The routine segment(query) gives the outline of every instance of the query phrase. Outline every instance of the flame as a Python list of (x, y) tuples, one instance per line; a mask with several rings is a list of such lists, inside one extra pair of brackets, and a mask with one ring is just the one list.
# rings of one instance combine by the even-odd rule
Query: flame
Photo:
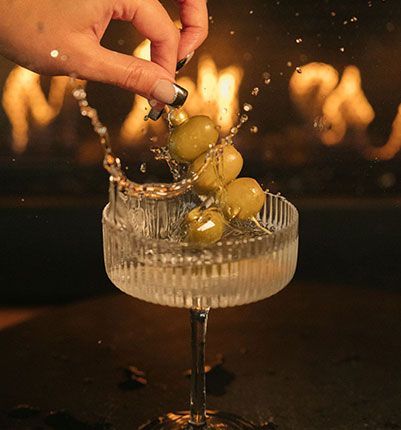
[[(198, 66), (197, 83), (187, 77), (182, 77), (177, 80), (177, 83), (187, 89), (189, 93), (189, 97), (185, 104), (185, 109), (190, 116), (202, 114), (208, 115), (220, 126), (223, 133), (228, 131), (232, 127), (239, 109), (238, 91), (243, 77), (243, 69), (237, 66), (230, 66), (220, 71), (211, 57), (205, 56), (200, 59)], [(124, 121), (121, 131), (121, 137), (125, 141), (139, 140), (150, 128), (156, 132), (162, 131), (165, 126), (162, 122), (155, 122), (149, 121), (144, 123), (143, 118), (147, 113), (149, 106), (147, 100), (141, 97), (136, 95), (134, 101), (132, 109)], [(138, 57), (146, 60), (150, 60), (150, 42), (146, 40), (135, 49), (133, 54)]]
[(367, 158), (372, 159), (389, 160), (393, 158), (401, 149), (401, 103), (398, 107), (398, 111), (394, 121), (392, 125), (392, 131), (388, 140), (386, 144), (380, 147), (374, 147), (369, 145), (365, 150), (365, 154)]
[(196, 85), (190, 78), (185, 77), (178, 80), (178, 84), (183, 86), (189, 90), (189, 96), (184, 108), (190, 116), (202, 114), (210, 116), (221, 128), (222, 133), (229, 131), (236, 119), (237, 114), (239, 111), (239, 97), (238, 93), (243, 76), (243, 68), (233, 65), (219, 71), (215, 63), (210, 56), (205, 56), (200, 59), (198, 66), (198, 77)]
[(59, 113), (63, 104), (66, 87), (70, 78), (64, 77), (56, 77), (52, 78), (50, 87), (48, 100), (47, 101), (40, 85), (40, 75), (17, 65), (10, 73), (5, 83), (2, 100), (3, 107), (10, 121), (12, 128), (12, 147), (15, 152), (19, 153), (24, 151), (28, 143), (29, 123), (29, 113), (37, 125), (42, 127), (48, 125)]
[(311, 63), (302, 67), (302, 74), (294, 72), (289, 84), (290, 96), (297, 107), (309, 120), (315, 120), (316, 116), (322, 116), (324, 120), (330, 127), (320, 130), (320, 138), (325, 145), (335, 145), (341, 142), (349, 129), (357, 130), (362, 138), (363, 152), (368, 159), (391, 160), (401, 149), (401, 104), (398, 108), (398, 112), (392, 126), (392, 131), (386, 143), (380, 147), (376, 147), (371, 144), (366, 130), (375, 118), (375, 113), (363, 91), (360, 70), (355, 66), (346, 67), (340, 81), (338, 72), (330, 65), (322, 63)]
[(295, 72), (290, 81), (290, 93), (293, 100), (303, 114), (312, 119), (317, 116), (322, 115), (326, 123), (330, 125), (330, 129), (322, 129), (320, 138), (325, 145), (335, 145), (342, 141), (348, 128), (353, 128), (365, 130), (374, 119), (375, 114), (364, 93), (361, 84), (361, 76), (358, 68), (354, 66), (347, 66), (340, 81), (337, 71), (330, 65), (322, 63), (311, 63), (302, 67), (302, 74)]
[[(144, 122), (144, 118), (149, 111), (149, 105), (147, 99), (135, 94), (133, 105), (131, 110), (123, 122), (120, 133), (120, 137), (125, 141), (139, 140), (149, 129), (153, 129), (156, 133), (163, 131), (164, 125), (161, 121), (157, 122), (150, 121)], [(139, 58), (149, 61), (151, 56), (150, 51), (150, 41), (146, 39), (136, 47), (137, 48), (133, 51), (133, 55)]]

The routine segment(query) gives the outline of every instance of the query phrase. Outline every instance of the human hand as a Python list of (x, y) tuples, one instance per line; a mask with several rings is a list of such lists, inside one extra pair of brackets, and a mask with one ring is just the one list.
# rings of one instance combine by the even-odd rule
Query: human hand
[[(141, 95), (149, 99), (156, 110), (160, 103), (175, 106), (183, 104), (187, 95), (186, 90), (174, 84), (175, 73), (177, 64), (182, 65), (207, 36), (208, 22), (206, 0), (178, 0), (183, 30), (178, 30), (163, 7), (158, 0), (87, 0), (80, 2), (73, 0), (0, 0), (0, 52), (17, 63), (39, 73), (51, 75), (67, 75), (116, 85)], [(113, 20), (129, 21), (140, 33), (151, 41), (151, 61), (147, 61), (131, 56), (108, 50), (100, 45), (100, 41), (109, 23)]]

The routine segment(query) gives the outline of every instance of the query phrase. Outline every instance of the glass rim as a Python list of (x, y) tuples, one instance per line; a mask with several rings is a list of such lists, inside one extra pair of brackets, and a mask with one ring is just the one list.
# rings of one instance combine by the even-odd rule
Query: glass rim
[[(266, 191), (266, 201), (268, 197), (279, 200), (288, 206), (292, 212), (292, 217), (288, 224), (269, 233), (263, 233), (257, 236), (251, 237), (247, 236), (235, 238), (225, 238), (215, 243), (208, 245), (195, 245), (188, 242), (182, 242), (174, 241), (162, 238), (157, 239), (135, 234), (135, 240), (147, 245), (155, 244), (168, 246), (172, 249), (182, 249), (188, 251), (194, 250), (194, 252), (219, 250), (226, 247), (230, 247), (234, 245), (246, 245), (261, 242), (272, 243), (277, 242), (277, 237), (287, 236), (294, 239), (298, 238), (298, 229), (299, 213), (295, 205), (280, 194), (274, 194)], [(130, 229), (118, 225), (109, 217), (110, 201), (104, 208), (102, 214), (102, 223), (110, 229), (120, 233), (123, 231), (130, 233)], [(136, 198), (131, 196), (126, 196), (129, 198)], [(147, 200), (155, 200), (150, 198)], [(275, 247), (280, 249), (280, 246)], [(260, 213), (264, 210), (263, 208)]]

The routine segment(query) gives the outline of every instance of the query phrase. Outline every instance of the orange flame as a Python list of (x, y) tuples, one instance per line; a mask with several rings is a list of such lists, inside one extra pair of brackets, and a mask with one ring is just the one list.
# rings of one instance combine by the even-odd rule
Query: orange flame
[(340, 82), (338, 73), (332, 66), (322, 63), (311, 63), (302, 67), (302, 73), (294, 73), (290, 81), (290, 93), (295, 103), (304, 114), (312, 119), (318, 115), (323, 115), (326, 123), (330, 124), (330, 129), (323, 129), (320, 136), (323, 143), (327, 145), (335, 145), (342, 141), (348, 128), (356, 128), (364, 131), (374, 119), (375, 114), (362, 89), (360, 72), (357, 67), (353, 66), (346, 67)]
[[(146, 134), (149, 129), (159, 132), (163, 131), (164, 125), (162, 121), (156, 122), (150, 121), (144, 122), (144, 118), (149, 111), (150, 108), (147, 100), (139, 95), (135, 95), (132, 109), (126, 117), (121, 127), (120, 136), (123, 141), (139, 140), (142, 136)], [(144, 60), (150, 60), (150, 41), (146, 39), (133, 51), (133, 55)]]
[[(198, 74), (197, 85), (188, 77), (178, 78), (177, 83), (185, 88), (189, 91), (189, 97), (185, 104), (185, 109), (190, 116), (201, 114), (209, 115), (220, 126), (223, 133), (228, 131), (232, 127), (239, 109), (238, 93), (243, 74), (243, 69), (236, 66), (231, 66), (219, 71), (211, 57), (201, 57), (198, 67)], [(121, 138), (126, 141), (139, 140), (150, 129), (161, 132), (165, 125), (160, 121), (155, 123), (151, 121), (144, 122), (143, 118), (148, 111), (149, 107), (147, 100), (139, 96), (135, 96), (132, 109), (124, 121), (121, 131)], [(147, 39), (134, 50), (134, 55), (145, 60), (150, 60), (150, 42)]]
[(188, 89), (190, 94), (186, 103), (185, 108), (190, 116), (200, 114), (204, 114), (210, 116), (221, 128), (222, 133), (227, 132), (232, 126), (236, 119), (236, 115), (239, 110), (239, 89), (243, 76), (243, 68), (233, 65), (219, 71), (212, 58), (208, 56), (205, 56), (200, 59), (198, 66), (198, 74), (197, 85), (190, 79), (186, 77), (179, 79), (178, 83)]
[(37, 125), (42, 127), (48, 125), (59, 113), (63, 104), (66, 87), (69, 80), (67, 77), (52, 77), (48, 99), (47, 101), (40, 85), (40, 75), (30, 71), (17, 65), (10, 73), (5, 83), (2, 100), (3, 106), (12, 126), (13, 150), (18, 153), (23, 152), (28, 144), (29, 122), (29, 113)]
[(320, 138), (325, 145), (336, 145), (342, 141), (348, 129), (357, 130), (363, 137), (362, 141), (364, 155), (368, 158), (386, 160), (392, 159), (401, 149), (401, 105), (399, 106), (397, 115), (393, 123), (391, 135), (385, 145), (378, 147), (372, 146), (366, 132), (369, 125), (375, 118), (375, 112), (366, 97), (362, 88), (361, 75), (359, 69), (355, 66), (347, 66), (340, 81), (337, 71), (330, 65), (322, 63), (311, 63), (302, 67), (302, 74), (295, 72), (291, 78), (289, 86), (291, 98), (302, 113), (309, 119), (314, 119), (318, 116), (322, 116), (324, 120), (331, 127), (320, 130)]

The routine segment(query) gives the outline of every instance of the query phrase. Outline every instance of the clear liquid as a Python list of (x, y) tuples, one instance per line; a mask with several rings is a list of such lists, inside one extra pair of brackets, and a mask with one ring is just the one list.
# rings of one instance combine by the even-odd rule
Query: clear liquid
[[(162, 265), (163, 255), (159, 255), (159, 261), (152, 264), (143, 263), (135, 259), (128, 258), (120, 264), (109, 268), (108, 274), (112, 283), (127, 294), (146, 301), (163, 305), (189, 308), (195, 305), (203, 307), (224, 307), (240, 305), (261, 300), (275, 294), (287, 285), (294, 275), (298, 244), (296, 239), (279, 250), (257, 257), (228, 262), (197, 265)], [(110, 238), (113, 243), (116, 238)]]
[(158, 304), (180, 307), (202, 306), (220, 307), (233, 306), (260, 300), (274, 294), (286, 286), (294, 274), (297, 257), (298, 238), (297, 231), (297, 210), (281, 196), (266, 195), (266, 205), (259, 216), (259, 222), (265, 227), (272, 231), (271, 235), (264, 234), (251, 223), (240, 230), (233, 230), (220, 242), (209, 247), (198, 247), (182, 243), (176, 233), (183, 217), (192, 203), (190, 194), (184, 195), (177, 199), (168, 199), (159, 201), (141, 200), (125, 197), (119, 192), (113, 205), (109, 204), (104, 210), (103, 219), (104, 252), (106, 270), (111, 280), (116, 286), (129, 295)]

